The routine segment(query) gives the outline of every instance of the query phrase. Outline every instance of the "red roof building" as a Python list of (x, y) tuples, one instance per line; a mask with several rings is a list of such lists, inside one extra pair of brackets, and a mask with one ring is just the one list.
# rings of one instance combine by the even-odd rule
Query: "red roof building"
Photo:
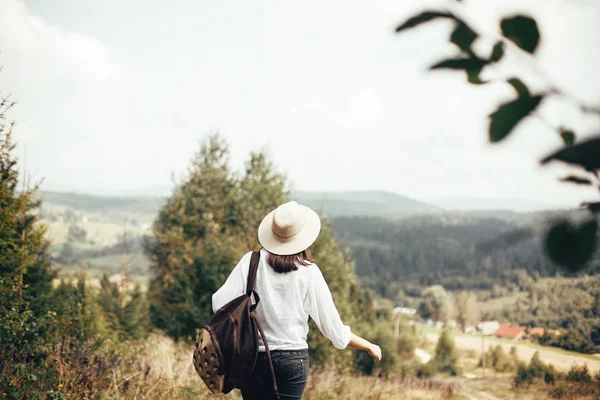
[(532, 336), (536, 335), (541, 337), (544, 336), (545, 332), (544, 328), (536, 327), (530, 329), (529, 334)]
[(508, 338), (506, 339), (516, 340), (520, 339), (525, 335), (526, 331), (526, 327), (520, 326), (509, 325), (501, 324), (499, 328), (494, 332), (494, 336), (502, 338)]

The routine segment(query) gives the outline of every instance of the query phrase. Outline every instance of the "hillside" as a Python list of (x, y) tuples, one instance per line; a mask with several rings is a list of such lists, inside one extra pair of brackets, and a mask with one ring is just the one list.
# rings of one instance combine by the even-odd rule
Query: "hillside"
[(376, 216), (390, 218), (395, 218), (409, 215), (442, 212), (440, 207), (403, 196), (388, 192), (380, 191), (360, 191), (338, 192), (311, 192), (299, 191), (292, 193), (291, 197), (295, 200), (312, 208), (318, 211), (323, 215), (330, 217), (349, 216)]
[[(420, 287), (440, 283), (450, 289), (489, 289), (496, 285), (510, 285), (515, 278), (511, 271), (523, 270), (532, 276), (555, 276), (559, 271), (542, 254), (542, 236), (548, 219), (556, 216), (558, 212), (520, 213), (501, 211), (447, 212), (435, 206), (405, 197), (385, 192), (294, 192), (291, 197), (332, 217), (337, 235), (350, 246), (356, 262), (357, 272), (365, 285), (383, 297), (394, 298), (400, 290), (409, 290), (411, 285)], [(118, 257), (122, 251), (122, 236), (126, 229), (129, 236), (129, 250), (137, 254), (135, 264), (132, 268), (140, 279), (145, 278), (148, 270), (147, 260), (141, 253), (141, 238), (147, 232), (158, 211), (161, 197), (107, 197), (55, 192), (41, 192), (43, 222), (48, 224), (56, 261), (64, 268), (73, 269), (81, 265), (89, 265), (90, 270), (102, 270), (110, 273), (118, 270)], [(493, 241), (497, 236), (524, 229), (528, 237), (512, 246), (504, 248)], [(600, 271), (600, 264), (596, 259), (588, 271), (595, 273)], [(74, 237), (75, 227), (85, 232), (81, 238)]]
[[(349, 245), (356, 263), (357, 272), (364, 284), (384, 297), (395, 298), (399, 291), (442, 283), (449, 290), (468, 289), (490, 290), (495, 285), (510, 286), (522, 271), (531, 276), (554, 276), (562, 272), (544, 256), (542, 245), (548, 214), (532, 214), (518, 218), (496, 218), (465, 214), (444, 214), (436, 216), (419, 216), (393, 221), (378, 218), (348, 217), (334, 219), (334, 228), (338, 236)], [(600, 256), (590, 263), (587, 273), (600, 273)]]

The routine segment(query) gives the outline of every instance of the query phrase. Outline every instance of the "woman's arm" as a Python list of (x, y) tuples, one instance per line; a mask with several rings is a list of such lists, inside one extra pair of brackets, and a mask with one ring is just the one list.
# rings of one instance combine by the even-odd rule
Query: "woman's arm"
[(373, 358), (376, 363), (380, 361), (382, 357), (382, 353), (379, 346), (371, 343), (365, 339), (352, 333), (350, 342), (349, 342), (348, 346), (359, 350), (367, 351)]

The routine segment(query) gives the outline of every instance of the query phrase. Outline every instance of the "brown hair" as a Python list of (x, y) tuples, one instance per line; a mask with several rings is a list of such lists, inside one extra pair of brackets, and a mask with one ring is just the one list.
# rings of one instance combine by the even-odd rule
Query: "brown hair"
[(298, 265), (307, 266), (314, 262), (315, 262), (309, 249), (307, 249), (299, 253), (291, 255), (278, 255), (268, 252), (267, 263), (278, 273), (285, 273), (297, 270), (298, 269)]

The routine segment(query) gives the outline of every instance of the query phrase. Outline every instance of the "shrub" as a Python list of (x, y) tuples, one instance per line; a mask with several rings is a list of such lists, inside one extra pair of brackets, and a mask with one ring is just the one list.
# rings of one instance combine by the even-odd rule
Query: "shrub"
[(434, 358), (429, 362), (434, 364), (438, 372), (448, 372), (453, 375), (458, 375), (458, 369), (457, 365), (458, 361), (458, 358), (455, 347), (454, 339), (448, 330), (443, 330), (437, 344)]
[(540, 356), (537, 350), (532, 357), (528, 366), (529, 372), (533, 378), (542, 378), (545, 376), (547, 368), (545, 364), (541, 361)]
[(529, 386), (533, 381), (533, 377), (527, 365), (522, 362), (520, 362), (517, 367), (517, 371), (514, 380), (513, 378), (513, 383), (515, 387), (520, 387), (525, 385)]
[(568, 393), (568, 389), (565, 384), (561, 382), (554, 388), (549, 392), (550, 397), (552, 398), (561, 399), (566, 397)]
[(592, 382), (592, 378), (589, 372), (589, 370), (586, 364), (581, 365), (583, 366), (578, 366), (576, 365), (572, 366), (568, 373), (567, 372), (566, 380), (573, 382), (581, 382), (590, 383)]
[[(486, 367), (490, 367), (499, 372), (505, 372), (514, 370), (516, 363), (514, 358), (506, 354), (503, 349), (499, 344), (498, 346), (491, 346), (486, 353), (485, 357), (486, 363)], [(479, 362), (478, 366), (481, 367), (483, 366), (483, 356)]]

